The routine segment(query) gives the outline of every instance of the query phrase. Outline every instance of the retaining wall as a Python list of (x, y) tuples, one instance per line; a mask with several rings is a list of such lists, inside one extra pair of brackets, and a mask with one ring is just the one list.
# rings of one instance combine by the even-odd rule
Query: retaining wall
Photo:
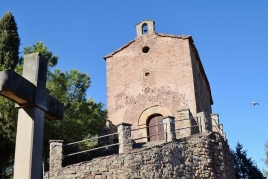
[(123, 154), (117, 155), (112, 155), (100, 158), (93, 159), (93, 160), (72, 165), (56, 170), (53, 172), (46, 172), (45, 177), (47, 179), (59, 179), (63, 178), (67, 179), (71, 178), (79, 179), (86, 178), (93, 179), (97, 178), (110, 179), (129, 179), (148, 178), (163, 179), (167, 178), (190, 179), (194, 178), (197, 179), (205, 178), (218, 179), (231, 179), (235, 178), (232, 160), (227, 142), (217, 133), (202, 133), (179, 139), (173, 142), (162, 143), (162, 144), (149, 147), (144, 147), (132, 150)]

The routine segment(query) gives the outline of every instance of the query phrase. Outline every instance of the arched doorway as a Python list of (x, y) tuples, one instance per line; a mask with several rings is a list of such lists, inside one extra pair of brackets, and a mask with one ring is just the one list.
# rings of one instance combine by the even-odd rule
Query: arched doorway
[[(160, 114), (154, 114), (150, 116), (149, 115), (147, 122), (147, 126), (151, 126), (153, 127), (148, 127), (148, 128), (147, 132), (149, 137), (148, 138), (149, 141), (154, 141), (163, 140), (165, 139), (164, 135), (165, 134), (161, 132), (164, 132), (164, 128), (163, 124), (160, 124), (161, 120), (162, 122), (163, 116)], [(163, 134), (155, 135), (153, 134), (159, 134), (157, 133), (161, 133)], [(152, 136), (153, 135), (155, 136)]]

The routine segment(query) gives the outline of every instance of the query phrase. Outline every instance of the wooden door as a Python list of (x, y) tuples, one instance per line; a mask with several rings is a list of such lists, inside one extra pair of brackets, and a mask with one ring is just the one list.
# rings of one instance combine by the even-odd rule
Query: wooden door
[[(148, 136), (150, 136), (152, 137), (149, 137), (149, 141), (153, 141), (162, 140), (166, 139), (164, 137), (164, 133), (161, 132), (164, 132), (164, 128), (163, 124), (158, 125), (160, 124), (158, 123), (162, 120), (163, 116), (159, 115), (158, 115), (156, 116), (155, 116), (150, 119), (149, 118), (148, 126), (152, 126), (154, 127), (149, 127), (148, 130)], [(158, 134), (158, 133), (162, 133), (163, 134), (155, 135), (156, 136), (151, 136), (151, 135)], [(158, 126), (155, 126), (156, 125)]]

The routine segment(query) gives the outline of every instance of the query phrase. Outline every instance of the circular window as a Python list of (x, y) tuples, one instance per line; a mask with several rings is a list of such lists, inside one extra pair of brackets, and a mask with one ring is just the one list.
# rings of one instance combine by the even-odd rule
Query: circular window
[(142, 52), (144, 53), (148, 53), (150, 49), (148, 46), (146, 46), (142, 48)]

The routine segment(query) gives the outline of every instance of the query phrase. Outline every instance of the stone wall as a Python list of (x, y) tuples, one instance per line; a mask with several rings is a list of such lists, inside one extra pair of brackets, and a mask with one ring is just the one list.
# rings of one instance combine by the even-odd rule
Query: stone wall
[[(190, 36), (180, 36), (156, 33), (154, 30), (154, 25), (153, 21), (145, 21), (137, 26), (138, 32), (144, 22), (149, 25), (149, 33), (145, 35), (138, 34), (136, 39), (128, 43), (114, 52), (104, 57), (106, 61), (107, 75), (107, 90), (108, 118), (116, 125), (122, 122), (133, 124), (133, 127), (139, 126), (138, 119), (143, 111), (156, 106), (160, 106), (170, 111), (172, 116), (177, 117), (177, 110), (182, 109), (189, 108), (194, 115), (202, 110), (211, 114), (211, 106), (212, 102), (209, 84), (197, 51)], [(167, 114), (158, 113), (164, 116)], [(143, 50), (147, 47), (147, 51)]]
[(45, 177), (46, 179), (67, 178), (74, 178), (78, 179), (85, 178), (93, 179), (98, 178), (114, 179), (149, 178), (161, 179), (168, 178), (179, 178), (184, 179), (188, 178), (190, 179), (194, 178), (199, 179), (203, 178), (220, 179), (233, 179), (234, 177), (232, 160), (227, 142), (217, 133), (200, 133), (202, 134), (197, 134), (184, 138), (175, 140), (175, 141), (149, 147), (145, 147), (131, 150), (126, 153), (118, 155), (112, 155), (100, 158), (97, 158), (90, 161), (76, 164), (65, 167), (52, 172), (46, 172)]
[(211, 106), (213, 103), (210, 92), (210, 86), (206, 84), (206, 79), (207, 77), (200, 71), (204, 70), (202, 65), (199, 64), (201, 64), (201, 60), (197, 60), (197, 58), (199, 58), (195, 45), (190, 43), (191, 53), (191, 59), (193, 71), (194, 85), (194, 90), (196, 102), (196, 113), (201, 112), (206, 112), (210, 114), (212, 111)]
[[(188, 39), (183, 39), (183, 37), (173, 38), (152, 33), (145, 36), (142, 36), (136, 39), (121, 50), (106, 59), (107, 77), (107, 87), (108, 119), (110, 120), (116, 125), (122, 122), (131, 123), (136, 128), (140, 116), (143, 111), (154, 106), (161, 106), (171, 111), (171, 115), (175, 117), (178, 109), (188, 108), (192, 111), (195, 111), (195, 101), (192, 71)], [(149, 53), (143, 53), (142, 49), (145, 45), (150, 48)]]

